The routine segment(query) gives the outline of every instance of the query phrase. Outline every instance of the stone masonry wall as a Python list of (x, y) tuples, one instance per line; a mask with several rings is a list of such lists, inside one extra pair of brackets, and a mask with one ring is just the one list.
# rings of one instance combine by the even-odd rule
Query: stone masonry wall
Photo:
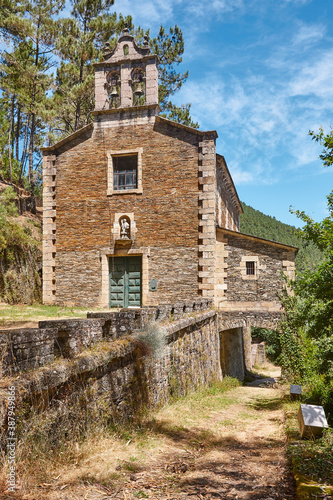
[[(157, 292), (149, 292), (144, 305), (155, 304), (172, 300), (185, 300), (189, 296), (199, 296), (198, 271), (199, 244), (198, 239), (198, 156), (200, 136), (185, 129), (175, 127), (160, 119), (153, 125), (135, 125), (116, 128), (96, 125), (92, 137), (72, 144), (68, 143), (58, 148), (56, 162), (56, 253), (54, 257), (56, 296), (56, 302), (73, 302), (84, 305), (101, 305), (101, 265), (99, 257), (100, 248), (110, 248), (110, 255), (117, 255), (113, 231), (116, 214), (127, 213), (133, 214), (136, 232), (131, 248), (131, 254), (141, 254), (144, 248), (150, 252), (150, 270), (159, 283)], [(128, 194), (124, 191), (107, 196), (107, 151), (131, 150), (142, 147), (142, 194)], [(202, 207), (204, 219), (211, 209), (207, 206)], [(213, 287), (212, 283), (202, 283), (204, 289)], [(202, 281), (207, 281), (207, 277), (201, 276)]]
[(81, 351), (95, 343), (101, 341), (106, 334), (104, 327), (105, 320), (101, 319), (96, 318), (92, 319), (74, 319), (43, 321), (39, 322), (39, 328), (4, 330), (0, 330), (0, 375), (7, 376), (24, 371), (35, 369), (50, 363), (61, 356), (69, 358), (73, 357)]
[(216, 200), (217, 208), (216, 221), (218, 226), (236, 231), (239, 231), (239, 220), (240, 210), (237, 201), (234, 187), (223, 156), (217, 155), (217, 166), (216, 168), (217, 172), (216, 177), (217, 181)]
[[(266, 303), (268, 309), (271, 306), (276, 308), (278, 303), (278, 295), (282, 290), (284, 283), (282, 277), (282, 272), (289, 274), (293, 264), (294, 256), (292, 251), (273, 243), (266, 243), (262, 240), (257, 240), (251, 237), (233, 236), (228, 234), (223, 237), (222, 230), (218, 239), (224, 243), (224, 263), (228, 274), (224, 278), (224, 295), (225, 299), (224, 308), (228, 304), (229, 310), (232, 310), (233, 305), (242, 304), (251, 304), (251, 308), (245, 311), (247, 314), (251, 309), (255, 311), (257, 305)], [(247, 276), (245, 264), (246, 260), (255, 262), (255, 276)]]
[(191, 301), (162, 305), (157, 307), (138, 309), (124, 309), (118, 312), (92, 313), (87, 313), (87, 319), (75, 319), (45, 320), (39, 322), (39, 328), (0, 330), (0, 374), (5, 376), (34, 369), (48, 364), (58, 358), (73, 358), (83, 350), (97, 343), (104, 341), (110, 342), (143, 329), (149, 321), (167, 322), (186, 318), (190, 315), (197, 314), (210, 308), (212, 304), (204, 299), (196, 301)]
[(9, 385), (15, 385), (20, 396), (17, 406), (30, 405), (38, 411), (46, 410), (51, 407), (54, 413), (59, 405), (62, 414), (65, 410), (64, 400), (67, 408), (74, 408), (77, 401), (85, 400), (87, 409), (93, 404), (101, 404), (115, 419), (127, 419), (139, 412), (142, 406), (155, 406), (167, 402), (171, 395), (181, 395), (204, 384), (210, 384), (222, 378), (219, 358), (220, 342), (217, 327), (215, 311), (202, 311), (192, 316), (184, 317), (178, 320), (160, 324), (160, 331), (166, 342), (165, 348), (161, 354), (153, 357), (143, 357), (139, 345), (133, 337), (119, 338), (107, 343), (97, 343), (92, 351), (84, 351), (71, 359), (65, 358), (15, 379), (8, 381)]
[(30, 329), (20, 329), (5, 331), (0, 331), (0, 376), (5, 376), (31, 369), (37, 368), (53, 361), (54, 359), (54, 345), (57, 334), (57, 330), (54, 328), (42, 329), (32, 328)]

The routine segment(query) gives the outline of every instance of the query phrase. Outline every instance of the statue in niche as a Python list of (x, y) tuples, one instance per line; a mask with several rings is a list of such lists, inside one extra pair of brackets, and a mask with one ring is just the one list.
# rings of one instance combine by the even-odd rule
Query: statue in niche
[(121, 239), (130, 239), (130, 225), (128, 219), (125, 217), (120, 219), (120, 229), (121, 227), (120, 235)]

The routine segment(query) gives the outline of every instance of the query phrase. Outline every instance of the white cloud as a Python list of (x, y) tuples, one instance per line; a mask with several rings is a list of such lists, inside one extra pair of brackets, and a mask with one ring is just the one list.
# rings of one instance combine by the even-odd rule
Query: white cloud
[(244, 0), (203, 0), (199, 2), (193, 0), (186, 2), (186, 9), (188, 13), (194, 15), (199, 16), (202, 20), (203, 14), (207, 23), (207, 17), (214, 14), (219, 16), (223, 14), (235, 11), (241, 9), (244, 5)]
[(297, 77), (292, 81), (289, 88), (290, 94), (295, 96), (300, 95), (306, 96), (312, 94), (324, 99), (328, 99), (328, 102), (332, 103), (333, 98), (332, 93), (333, 69), (333, 49), (322, 53), (319, 59), (309, 61), (305, 63), (298, 73)]
[(140, 2), (133, 0), (123, 0), (119, 5), (115, 4), (115, 11), (124, 15), (132, 15), (135, 26), (139, 24), (145, 28), (156, 27), (156, 24), (168, 22), (174, 16), (174, 7), (182, 1), (180, 0), (170, 0), (166, 1), (160, 0), (145, 0), (144, 2)]
[(181, 0), (146, 0), (142, 3), (135, 0), (122, 0), (120, 5), (115, 4), (115, 8), (116, 12), (126, 15), (132, 15), (135, 24), (139, 24), (146, 28), (150, 27), (155, 28), (156, 24), (163, 23), (161, 24), (169, 23), (174, 24), (175, 17), (178, 12), (178, 7), (181, 7), (184, 15), (184, 25), (190, 26), (196, 29), (195, 24), (199, 17), (200, 21), (200, 25), (196, 25), (198, 30), (202, 32), (209, 30), (209, 20), (213, 17), (219, 17), (223, 14), (233, 12), (244, 7), (244, 0), (203, 0), (199, 2), (196, 0), (188, 0), (186, 3)]
[(304, 5), (308, 3), (310, 3), (313, 1), (311, 0), (285, 0), (283, 1), (287, 4), (293, 4), (291, 3), (297, 4)]
[(298, 32), (295, 33), (292, 42), (295, 46), (302, 46), (303, 50), (308, 49), (312, 45), (316, 44), (317, 42), (322, 40), (326, 32), (326, 28), (323, 24), (309, 25), (302, 23), (301, 22)]

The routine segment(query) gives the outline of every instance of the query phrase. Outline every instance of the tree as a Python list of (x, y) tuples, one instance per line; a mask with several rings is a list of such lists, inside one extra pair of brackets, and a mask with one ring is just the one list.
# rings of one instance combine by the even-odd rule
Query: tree
[[(36, 170), (35, 161), (40, 164), (38, 157), (40, 142), (37, 136), (38, 130), (42, 130), (44, 126), (47, 108), (47, 98), (46, 94), (50, 87), (52, 79), (48, 72), (54, 64), (52, 59), (56, 27), (54, 19), (64, 5), (64, 1), (52, 0), (24, 0), (19, 4), (19, 8), (9, 16), (7, 20), (2, 20), (1, 32), (4, 37), (11, 37), (15, 45), (15, 49), (10, 53), (6, 51), (2, 51), (2, 82), (1, 86), (12, 96), (13, 102), (17, 101), (20, 112), (16, 116), (20, 116), (22, 108), (28, 117), (29, 125), (28, 154), (28, 177), (31, 191), (33, 192), (36, 182)], [(19, 134), (20, 123), (17, 124), (17, 133)], [(11, 163), (11, 151), (9, 151), (9, 160)], [(9, 127), (10, 136), (13, 127)]]
[[(291, 378), (299, 382), (304, 382), (310, 387), (309, 392), (310, 402), (324, 405), (331, 419), (333, 419), (333, 190), (327, 197), (329, 215), (320, 222), (316, 222), (302, 211), (293, 211), (305, 224), (300, 233), (304, 240), (313, 243), (324, 252), (325, 260), (313, 271), (308, 271), (301, 274), (293, 285), (294, 296), (285, 296), (282, 301), (285, 311), (285, 317), (282, 323), (281, 352), (280, 360), (283, 368), (288, 371)], [(318, 134), (310, 133), (314, 140), (324, 145), (324, 151), (320, 156), (325, 166), (333, 165), (333, 142), (332, 131), (327, 136), (321, 129)]]
[(173, 121), (195, 128), (199, 128), (199, 124), (197, 122), (193, 122), (191, 118), (190, 113), (191, 104), (183, 105), (179, 107), (174, 105), (172, 102), (168, 102), (164, 108), (164, 113), (160, 114), (166, 117)]
[(105, 42), (121, 31), (125, 21), (121, 18), (118, 22), (116, 14), (110, 14), (109, 9), (113, 4), (115, 0), (73, 0), (72, 5), (71, 18), (60, 19), (58, 23), (58, 36), (56, 42), (56, 50), (62, 61), (56, 76), (56, 89), (54, 93), (53, 105), (55, 106), (57, 117), (54, 131), (61, 135), (67, 135), (77, 130), (91, 121), (91, 113), (94, 108), (94, 71), (93, 62), (97, 61), (101, 54)]
[(313, 132), (315, 131), (310, 131), (309, 134), (314, 141), (318, 142), (324, 146), (324, 149), (321, 155), (319, 156), (323, 161), (324, 166), (327, 167), (331, 166), (333, 163), (333, 129), (327, 134), (325, 136), (324, 129), (320, 128), (318, 133)]

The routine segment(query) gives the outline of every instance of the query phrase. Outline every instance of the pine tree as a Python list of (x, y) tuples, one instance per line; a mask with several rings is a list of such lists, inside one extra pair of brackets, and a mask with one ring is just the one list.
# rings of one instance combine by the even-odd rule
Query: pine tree
[[(26, 1), (20, 3), (19, 8), (9, 16), (7, 20), (1, 23), (1, 32), (4, 37), (11, 37), (15, 45), (14, 51), (10, 53), (6, 51), (2, 51), (2, 86), (10, 95), (15, 96), (18, 106), (17, 117), (21, 117), (21, 111), (24, 110), (29, 123), (28, 152), (28, 177), (31, 191), (33, 192), (36, 182), (36, 172), (40, 162), (38, 158), (39, 147), (43, 143), (38, 135), (39, 131), (43, 132), (48, 100), (46, 94), (51, 87), (52, 80), (49, 74), (50, 69), (54, 63), (52, 59), (56, 32), (56, 24), (54, 17), (64, 5), (63, 1), (50, 0), (36, 0)], [(18, 123), (16, 129), (16, 140), (19, 141), (20, 123)]]

